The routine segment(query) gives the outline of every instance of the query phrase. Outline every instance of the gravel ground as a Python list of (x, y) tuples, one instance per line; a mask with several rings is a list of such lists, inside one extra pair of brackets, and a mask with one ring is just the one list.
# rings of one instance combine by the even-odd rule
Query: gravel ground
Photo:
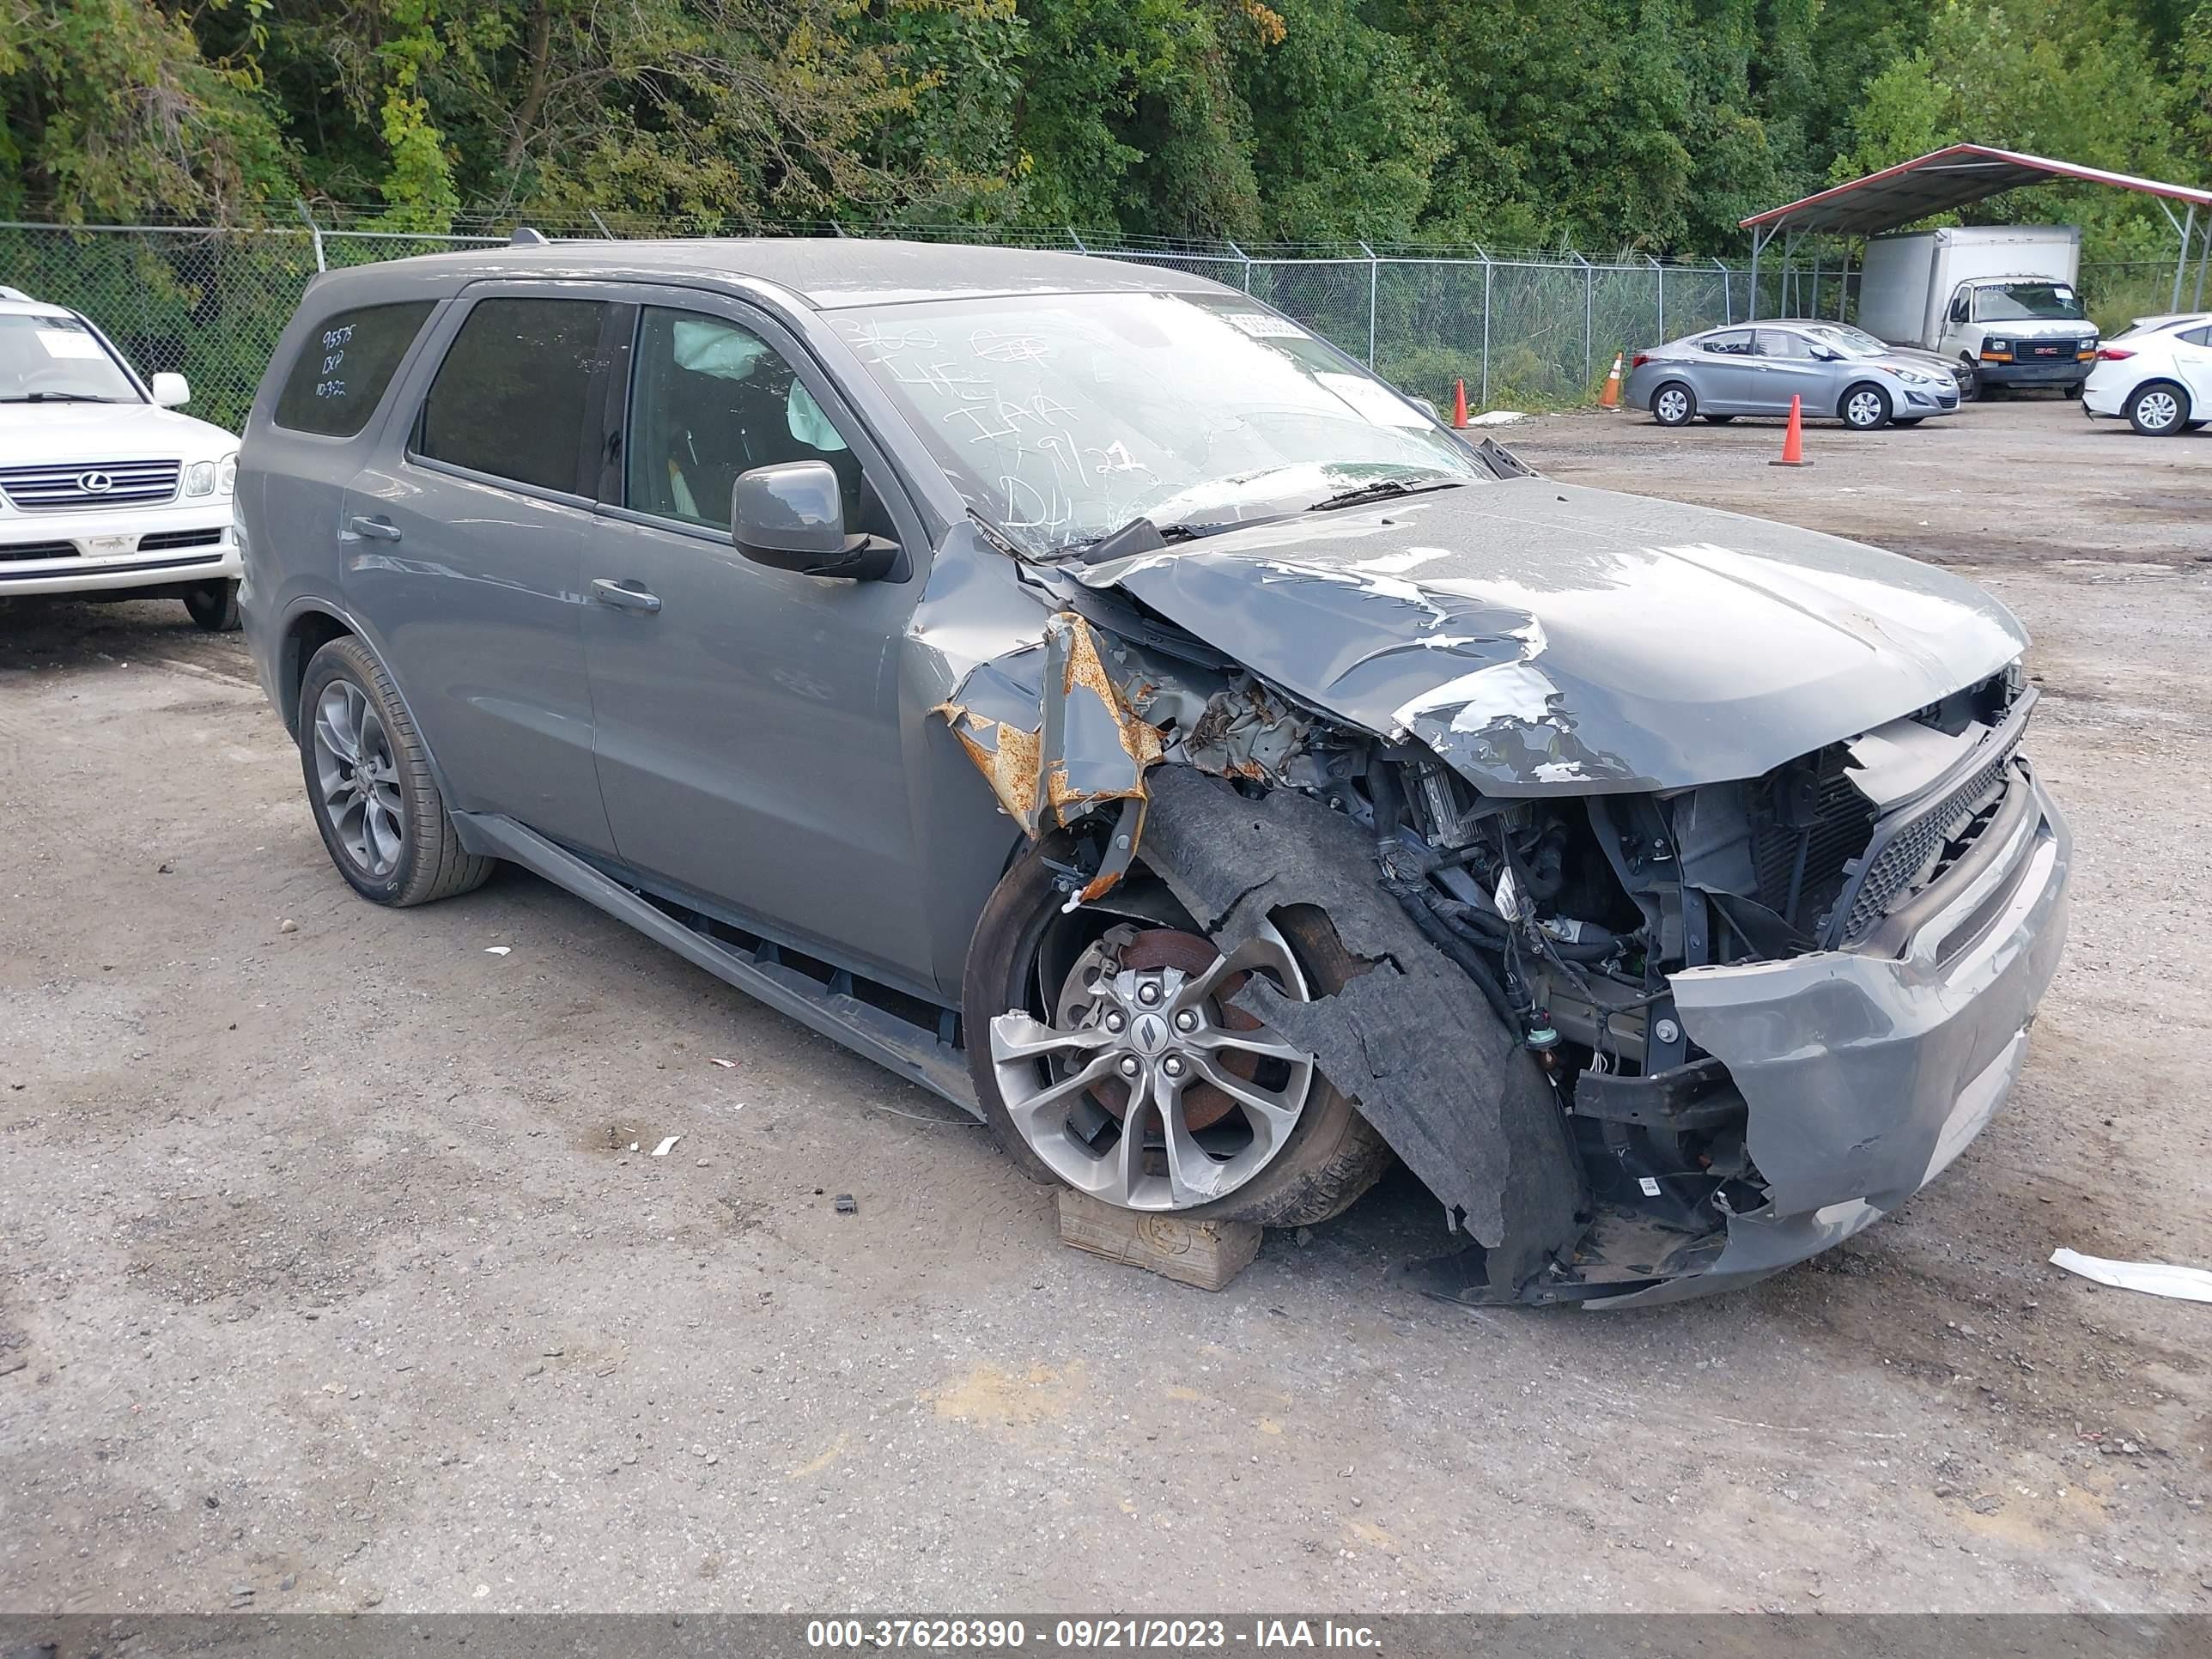
[(1555, 474), (1761, 512), (1954, 562), (1991, 586), (2029, 622), (2046, 702), (2034, 749), (2080, 836), (2074, 940), (2014, 1102), (1942, 1181), (1847, 1247), (1744, 1294), (1647, 1313), (1467, 1313), (1406, 1295), (1386, 1270), (1436, 1242), (1433, 1206), (1402, 1176), (1304, 1243), (1278, 1234), (1229, 1291), (1210, 1296), (1060, 1248), (1046, 1196), (943, 1105), (744, 1000), (558, 891), (513, 871), (469, 898), (404, 914), (360, 903), (331, 871), (303, 805), (296, 757), (233, 641), (197, 635), (173, 605), (16, 607), (0, 628), (0, 1607), (9, 1610), (716, 1609), (2197, 1609), (2212, 1607), (2210, 1309), (2095, 1287), (2044, 1265), (2051, 1249), (2212, 1263), (2206, 1115), (2192, 1056), (2205, 1044), (2212, 706), (2202, 654), (2212, 630), (2212, 439), (2138, 441), (2054, 403), (2020, 401), (1872, 439), (1815, 428), (1810, 471), (1768, 469), (1779, 435), (1757, 422), (1664, 434), (1637, 416), (1553, 418), (1508, 434)]

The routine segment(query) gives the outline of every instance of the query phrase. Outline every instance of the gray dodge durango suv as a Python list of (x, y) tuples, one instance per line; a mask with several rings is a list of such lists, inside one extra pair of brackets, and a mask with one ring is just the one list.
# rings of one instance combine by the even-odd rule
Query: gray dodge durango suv
[(509, 861), (587, 899), (754, 996), (985, 1118), (1022, 1170), (1128, 1209), (1298, 1224), (1339, 1212), (1400, 1158), (1439, 1200), (1447, 1235), (1419, 1282), (1466, 1301), (1649, 1303), (1755, 1279), (1858, 1231), (1939, 1174), (1988, 1120), (2014, 1080), (2065, 933), (2069, 833), (2023, 752), (2033, 704), (2015, 619), (1964, 580), (1851, 542), (1722, 513), (1548, 482), (1492, 443), (1471, 444), (1304, 328), (1237, 291), (1168, 270), (1074, 256), (878, 241), (544, 243), (398, 261), (319, 277), (277, 349), (242, 441), (243, 618), (268, 694), (298, 740), (312, 811), (338, 872), (368, 900), (402, 907), (465, 892)]

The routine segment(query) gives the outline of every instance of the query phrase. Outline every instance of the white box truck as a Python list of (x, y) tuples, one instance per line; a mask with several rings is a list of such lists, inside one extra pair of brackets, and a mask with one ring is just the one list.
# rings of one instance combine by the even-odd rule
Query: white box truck
[(2077, 227), (1965, 227), (1890, 234), (1869, 239), (1863, 265), (1857, 316), (1859, 325), (1892, 344), (1930, 349), (1958, 367), (1964, 397), (1994, 386), (2057, 386), (2068, 397), (2077, 396), (2095, 360), (2099, 342), (2077, 294), (2081, 233)]

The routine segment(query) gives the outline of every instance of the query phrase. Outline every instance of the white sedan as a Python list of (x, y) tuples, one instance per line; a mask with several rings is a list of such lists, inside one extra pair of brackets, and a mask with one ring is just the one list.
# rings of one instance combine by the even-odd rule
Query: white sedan
[(2137, 319), (2128, 331), (2106, 343), (2084, 387), (2081, 403), (2090, 417), (2127, 418), (2139, 434), (2165, 436), (2198, 429), (2212, 418), (2212, 313), (2197, 312)]
[(63, 593), (93, 598), (175, 597), (202, 627), (222, 631), (239, 626), (235, 596), (242, 566), (231, 512), (238, 439), (225, 429), (176, 411), (191, 396), (183, 375), (163, 372), (144, 381), (98, 328), (78, 313), (0, 287), (0, 598)]

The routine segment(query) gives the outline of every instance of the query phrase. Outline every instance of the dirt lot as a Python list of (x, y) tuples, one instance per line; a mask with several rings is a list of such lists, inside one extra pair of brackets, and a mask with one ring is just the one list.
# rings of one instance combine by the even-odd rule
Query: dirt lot
[(358, 902), (329, 868), (302, 802), (296, 758), (233, 641), (195, 635), (175, 606), (17, 608), (0, 627), (0, 1606), (18, 1610), (384, 1608), (2212, 1608), (2212, 1310), (2094, 1287), (2044, 1265), (2051, 1248), (2212, 1263), (2212, 1131), (2195, 1064), (2207, 1041), (2212, 750), (2212, 439), (2142, 441), (2051, 402), (2018, 402), (1871, 439), (1816, 428), (1810, 471), (1771, 470), (1771, 426), (1662, 433), (1636, 417), (1559, 417), (1511, 434), (1558, 476), (1685, 496), (1863, 536), (1969, 568), (2026, 617), (2046, 701), (2034, 750), (2080, 836), (2074, 940), (2014, 1103), (1938, 1185), (1842, 1250), (1742, 1295), (1648, 1313), (1468, 1314), (1394, 1289), (1388, 1268), (1435, 1242), (1433, 1206), (1402, 1176), (1304, 1243), (1277, 1235), (1230, 1291), (1209, 1297), (1058, 1247), (1046, 1198), (949, 1111), (519, 872), (461, 901), (399, 915)]

